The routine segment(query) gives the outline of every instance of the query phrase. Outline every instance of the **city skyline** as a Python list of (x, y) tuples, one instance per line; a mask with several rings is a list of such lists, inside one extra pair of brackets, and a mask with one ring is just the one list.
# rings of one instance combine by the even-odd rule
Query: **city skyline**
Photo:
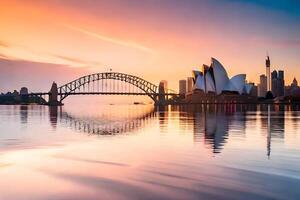
[(162, 1), (122, 1), (96, 2), (72, 1), (72, 3), (57, 1), (29, 1), (25, 4), (20, 1), (1, 2), (0, 15), (0, 24), (3, 29), (0, 34), (0, 74), (1, 78), (0, 91), (4, 92), (26, 86), (33, 90), (49, 90), (49, 83), (56, 81), (60, 84), (86, 74), (108, 71), (111, 67), (114, 71), (125, 72), (141, 76), (157, 84), (161, 80), (167, 80), (171, 89), (178, 90), (178, 80), (191, 76), (191, 71), (200, 68), (203, 63), (208, 63), (211, 57), (219, 58), (227, 69), (230, 76), (241, 73), (247, 74), (247, 80), (252, 82), (259, 83), (259, 76), (265, 73), (265, 58), (268, 51), (271, 61), (271, 70), (285, 70), (285, 83), (290, 84), (300, 71), (300, 63), (298, 57), (300, 50), (299, 27), (294, 25), (300, 18), (299, 3), (294, 1), (244, 1), (228, 0), (224, 1)]

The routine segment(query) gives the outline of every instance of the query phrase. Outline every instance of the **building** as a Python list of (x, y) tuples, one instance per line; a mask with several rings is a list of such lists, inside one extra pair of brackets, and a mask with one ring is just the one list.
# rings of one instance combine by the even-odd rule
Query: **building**
[(179, 94), (181, 95), (185, 95), (187, 90), (187, 81), (185, 80), (179, 80)]
[(297, 82), (296, 78), (294, 78), (293, 81), (290, 86), (286, 86), (285, 89), (285, 96), (300, 96), (300, 87), (298, 85), (298, 80)]
[(292, 83), (291, 86), (292, 87), (298, 87), (298, 80), (297, 82), (296, 78), (294, 78)]
[(252, 87), (250, 94), (250, 96), (257, 97), (258, 97), (258, 86), (255, 85), (255, 83), (249, 82), (249, 86), (250, 84)]
[(240, 94), (238, 95), (246, 94), (250, 94), (251, 88), (252, 90), (252, 85), (246, 83), (246, 74), (240, 74), (236, 75), (231, 78), (229, 78), (227, 73), (224, 67), (219, 61), (214, 58), (211, 59), (211, 66), (203, 65), (202, 70), (201, 72), (196, 74), (194, 72), (195, 79), (194, 77), (195, 81), (194, 91), (198, 91), (203, 93), (205, 94), (212, 93), (218, 95), (219, 95), (223, 93)]
[(193, 91), (194, 83), (193, 77), (188, 77), (187, 80), (187, 93), (189, 93)]
[(267, 92), (268, 85), (267, 76), (263, 74), (263, 75), (260, 76), (260, 82), (258, 86), (258, 96), (261, 97), (265, 97)]
[(168, 94), (168, 84), (167, 80), (162, 80), (160, 82), (163, 86), (166, 94), (167, 92)]
[(294, 78), (292, 83), (291, 86), (292, 87), (298, 87), (298, 80), (297, 82), (296, 78)]
[(267, 84), (267, 91), (271, 91), (271, 84), (270, 73), (270, 69), (271, 65), (269, 56), (267, 56), (266, 63), (266, 70)]
[(278, 97), (286, 95), (285, 94), (285, 86), (284, 75), (284, 71), (280, 70), (277, 72), (275, 69), (272, 73), (272, 93), (274, 97)]
[(29, 102), (29, 96), (27, 96), (28, 92), (28, 88), (24, 87), (23, 86), (20, 90), (20, 98), (23, 103), (25, 103)]
[(284, 72), (283, 70), (279, 70), (278, 73), (278, 89), (279, 93), (278, 96), (284, 96), (284, 91), (285, 83)]
[(27, 95), (28, 93), (28, 88), (24, 87), (23, 86), (20, 90), (20, 95)]
[(277, 93), (278, 95), (278, 90), (277, 92), (278, 88), (277, 83), (278, 74), (276, 70), (274, 70), (271, 74), (271, 84), (272, 82), (271, 86), (271, 90), (274, 97), (278, 96)]

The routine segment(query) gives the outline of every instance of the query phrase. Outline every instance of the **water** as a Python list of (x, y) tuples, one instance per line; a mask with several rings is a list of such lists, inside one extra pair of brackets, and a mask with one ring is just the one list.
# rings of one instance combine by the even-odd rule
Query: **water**
[(268, 106), (174, 106), (154, 108), (150, 105), (74, 105), (70, 104), (60, 108), (51, 108), (40, 106), (0, 106), (0, 199), (8, 200), (13, 199), (130, 199), (300, 199), (300, 113), (297, 107)]

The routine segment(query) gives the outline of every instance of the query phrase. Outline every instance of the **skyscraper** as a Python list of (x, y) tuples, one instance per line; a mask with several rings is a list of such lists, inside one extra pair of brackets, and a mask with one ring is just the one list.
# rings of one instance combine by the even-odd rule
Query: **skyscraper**
[(284, 81), (284, 71), (280, 70), (277, 72), (275, 69), (272, 73), (272, 94), (275, 96), (273, 97), (284, 96), (285, 91), (284, 84), (285, 86)]
[(278, 96), (278, 74), (276, 70), (274, 70), (271, 74), (271, 84), (272, 82), (271, 87), (272, 94), (274, 95), (274, 97)]
[(267, 83), (267, 91), (271, 91), (271, 84), (270, 71), (270, 67), (271, 65), (269, 56), (267, 56), (266, 63), (266, 69)]
[(284, 71), (283, 70), (279, 70), (278, 73), (278, 78), (282, 80), (284, 80)]
[(268, 83), (267, 78), (267, 76), (263, 74), (263, 75), (260, 76), (260, 83), (258, 89), (258, 96), (261, 97), (265, 97), (267, 92)]
[(278, 87), (279, 92), (278, 96), (284, 96), (284, 87), (285, 85), (284, 72), (283, 70), (279, 70), (278, 73), (278, 85), (279, 89)]
[(276, 79), (277, 79), (278, 75), (277, 71), (275, 69), (271, 74), (271, 80)]
[(189, 93), (193, 91), (194, 82), (192, 77), (188, 77), (187, 80), (187, 93)]
[(185, 95), (187, 90), (187, 81), (185, 80), (179, 80), (179, 94), (181, 95)]

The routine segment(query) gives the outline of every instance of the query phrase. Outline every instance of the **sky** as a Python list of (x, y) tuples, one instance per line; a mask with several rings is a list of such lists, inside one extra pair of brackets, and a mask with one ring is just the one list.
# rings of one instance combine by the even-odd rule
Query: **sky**
[(226, 68), (230, 77), (239, 73), (246, 73), (248, 81), (258, 82), (260, 74), (265, 73), (265, 55), (270, 55), (272, 69), (285, 70), (286, 78), (286, 83), (290, 83), (294, 77), (300, 79), (300, 1), (292, 0), (178, 0), (111, 0), (107, 1), (81, 0), (29, 0), (25, 1), (5, 0), (0, 2), (0, 92), (17, 89), (25, 85), (32, 91), (46, 91), (50, 89), (51, 83), (55, 80), (59, 86), (83, 75), (111, 70), (139, 76), (156, 84), (161, 80), (167, 80), (171, 89), (178, 90), (178, 80), (191, 76), (192, 69), (198, 69), (204, 64), (210, 64), (210, 57), (218, 59)]

